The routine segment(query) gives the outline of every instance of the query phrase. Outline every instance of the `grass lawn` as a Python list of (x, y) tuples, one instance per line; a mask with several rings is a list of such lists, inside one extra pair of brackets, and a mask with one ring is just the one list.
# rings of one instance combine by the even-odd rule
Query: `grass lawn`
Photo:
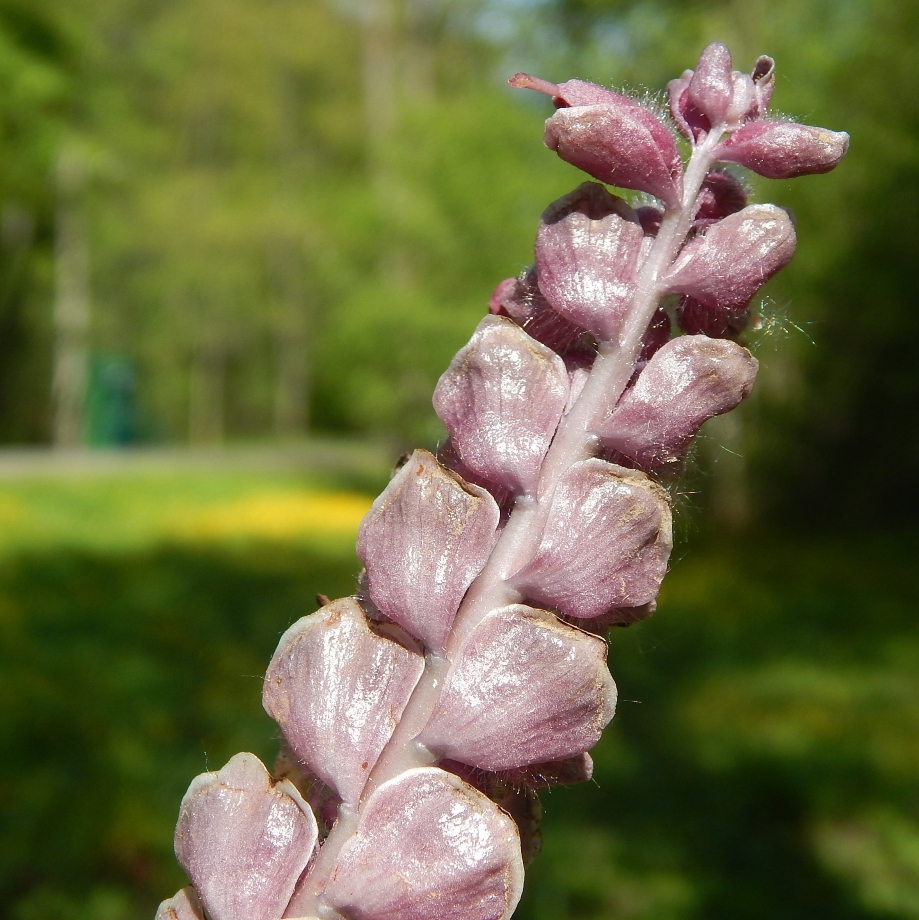
[(221, 471), (216, 473), (190, 472), (83, 478), (29, 478), (0, 482), (0, 556), (67, 548), (103, 552), (133, 552), (167, 544), (192, 545), (240, 544), (254, 540), (320, 544), (330, 541), (349, 544), (373, 496), (320, 478), (291, 475)]

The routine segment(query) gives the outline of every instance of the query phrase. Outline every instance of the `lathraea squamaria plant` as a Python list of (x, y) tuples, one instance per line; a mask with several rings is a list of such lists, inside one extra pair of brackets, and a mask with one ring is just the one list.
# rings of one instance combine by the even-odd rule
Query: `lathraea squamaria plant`
[[(771, 58), (759, 57), (750, 74), (733, 71), (728, 48), (714, 42), (669, 88), (670, 124), (634, 99), (576, 79), (557, 85), (519, 73), (509, 83), (548, 95), (557, 109), (545, 124), (545, 145), (593, 178), (548, 207), (538, 223), (533, 268), (496, 286), (487, 314), (435, 387), (434, 408), (450, 434), (437, 456), (418, 449), (403, 464), (360, 525), (357, 550), (365, 567), (356, 596), (333, 601), (295, 623), (283, 636), (264, 680), (264, 707), (281, 728), (282, 751), (271, 771), (249, 752), (194, 780), (182, 802), (175, 838), (176, 855), (192, 883), (159, 907), (157, 920), (343, 920), (496, 920), (510, 916), (521, 894), (525, 862), (535, 853), (538, 788), (589, 778), (591, 749), (615, 711), (616, 689), (606, 664), (605, 628), (632, 623), (651, 614), (672, 546), (670, 503), (662, 483), (678, 472), (691, 439), (707, 419), (731, 410), (750, 393), (758, 362), (738, 342), (759, 288), (792, 258), (797, 238), (789, 213), (771, 204), (750, 204), (736, 165), (767, 177), (786, 178), (831, 170), (846, 152), (848, 136), (768, 116), (775, 71)], [(637, 207), (608, 192), (607, 185), (644, 193)]]

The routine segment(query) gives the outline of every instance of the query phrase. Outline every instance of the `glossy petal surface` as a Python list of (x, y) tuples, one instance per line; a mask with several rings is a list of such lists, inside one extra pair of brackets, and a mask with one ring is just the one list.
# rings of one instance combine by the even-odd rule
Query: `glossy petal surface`
[(423, 668), (423, 658), (391, 639), (375, 634), (369, 627), (358, 603), (351, 598), (337, 600), (294, 624), (282, 638), (266, 674), (263, 696), (265, 710), (278, 722), (293, 753), (346, 802), (355, 803), (384, 745), (389, 740)]
[(604, 443), (631, 458), (647, 469), (658, 469), (680, 457), (691, 439), (707, 419), (731, 410), (750, 393), (759, 364), (747, 350), (731, 341), (696, 335), (675, 338), (656, 353), (631, 389), (626, 392), (612, 414), (596, 431)]
[(666, 281), (669, 291), (686, 294), (709, 306), (717, 307), (745, 305), (768, 279), (789, 262), (794, 253), (796, 238), (792, 223), (786, 212), (773, 205), (752, 205), (712, 225), (705, 235), (690, 242), (677, 259)]
[(649, 602), (657, 595), (672, 545), (671, 513), (666, 493), (644, 474), (595, 459), (575, 463), (563, 476), (553, 497), (542, 542), (533, 560), (511, 579), (528, 599), (554, 608), (575, 619), (597, 617), (612, 608), (638, 606)]
[(193, 781), (182, 802), (175, 840), (177, 859), (193, 883), (211, 920), (277, 920), (287, 905), (299, 877), (311, 857), (318, 835), (315, 817), (289, 781), (275, 783), (256, 756), (244, 752), (233, 757), (221, 771), (200, 775)]
[(154, 920), (204, 920), (204, 915), (201, 903), (193, 887), (187, 886), (179, 891), (176, 895), (160, 904)]
[(565, 365), (558, 355), (532, 338), (511, 320), (490, 315), (481, 321), (469, 344), (459, 351), (440, 380), (434, 394), (434, 408), (450, 433), (452, 443), (463, 462), (475, 472), (498, 484), (519, 492), (532, 492), (535, 488), (541, 464), (555, 431), (568, 397), (568, 379)]
[(573, 192), (550, 205), (542, 216), (537, 234), (535, 249), (540, 290), (556, 312), (605, 340), (615, 339), (634, 291), (638, 262), (644, 235), (637, 217), (629, 206), (594, 183), (585, 183)]
[(380, 610), (432, 649), (442, 649), (465, 591), (486, 562), (492, 547), (500, 513), (493, 497), (483, 489), (464, 482), (441, 466), (428, 451), (417, 450), (376, 500), (359, 527), (357, 553), (367, 570), (370, 597)]
[(616, 690), (606, 665), (606, 643), (561, 622), (553, 614), (522, 605), (511, 605), (489, 613), (466, 640), (446, 678), (444, 690), (430, 722), (419, 741), (447, 757), (487, 770), (507, 770), (582, 754), (595, 745), (615, 711)]
[(434, 768), (412, 769), (377, 789), (364, 806), (357, 834), (342, 847), (331, 883), (325, 891), (324, 900), (351, 920), (501, 920), (510, 916), (521, 894), (523, 875), (519, 838), (514, 822), (485, 796), (450, 773)]

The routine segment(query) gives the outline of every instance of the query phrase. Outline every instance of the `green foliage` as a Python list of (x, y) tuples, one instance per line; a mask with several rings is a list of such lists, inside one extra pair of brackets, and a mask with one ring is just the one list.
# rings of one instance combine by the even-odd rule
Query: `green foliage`
[[(919, 331), (912, 301), (919, 94), (916, 89), (917, 6), (888, 0), (692, 0), (580, 0), (333, 3), (322, 0), (115, 0), (108, 3), (5, 0), (0, 6), (0, 376), (0, 441), (36, 441), (48, 436), (54, 198), (51, 169), (62, 145), (78, 153), (89, 179), (81, 205), (89, 221), (93, 292), (91, 350), (136, 372), (138, 405), (133, 434), (144, 439), (201, 441), (325, 430), (386, 433), (405, 443), (433, 443), (440, 435), (427, 400), (433, 383), (481, 313), (492, 286), (530, 261), (534, 227), (543, 206), (579, 180), (538, 143), (545, 101), (507, 92), (502, 81), (517, 68), (658, 92), (712, 38), (728, 42), (740, 67), (766, 51), (778, 60), (777, 110), (852, 133), (852, 149), (833, 175), (755, 186), (756, 196), (794, 209), (802, 242), (799, 255), (768, 290), (762, 330), (750, 337), (765, 365), (742, 431), (728, 448), (747, 457), (748, 505), (772, 518), (800, 514), (836, 524), (914, 514), (917, 502), (896, 487), (919, 463), (919, 435), (904, 422), (919, 396), (910, 345)], [(868, 444), (890, 475), (862, 477), (853, 466)]]

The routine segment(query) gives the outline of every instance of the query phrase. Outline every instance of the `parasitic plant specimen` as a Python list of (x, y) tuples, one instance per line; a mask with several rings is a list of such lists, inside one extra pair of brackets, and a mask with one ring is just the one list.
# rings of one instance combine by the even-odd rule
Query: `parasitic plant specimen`
[[(174, 845), (192, 884), (159, 907), (158, 920), (342, 920), (496, 920), (510, 916), (521, 894), (524, 862), (534, 854), (538, 788), (590, 777), (590, 750), (613, 715), (617, 691), (605, 663), (604, 629), (650, 615), (671, 551), (671, 510), (662, 482), (678, 473), (688, 444), (705, 420), (734, 408), (751, 390), (758, 363), (735, 339), (748, 323), (756, 291), (793, 257), (796, 239), (791, 217), (775, 205), (747, 205), (747, 191), (726, 162), (776, 179), (829, 171), (845, 155), (848, 135), (766, 117), (774, 80), (772, 59), (760, 57), (750, 75), (733, 71), (728, 50), (717, 42), (705, 48), (696, 67), (669, 84), (670, 115), (690, 154), (684, 163), (671, 128), (642, 104), (599, 86), (574, 80), (558, 85), (518, 73), (510, 85), (546, 93), (557, 107), (545, 127), (545, 145), (594, 178), (548, 207), (538, 225), (533, 269), (496, 287), (486, 316), (438, 382), (433, 403), (450, 436), (437, 456), (419, 449), (402, 466), (361, 523), (356, 549), (365, 567), (358, 595), (330, 602), (286, 631), (264, 679), (264, 705), (282, 732), (282, 751), (271, 772), (248, 752), (193, 781), (182, 803)], [(646, 194), (638, 208), (609, 193), (604, 183)]]

